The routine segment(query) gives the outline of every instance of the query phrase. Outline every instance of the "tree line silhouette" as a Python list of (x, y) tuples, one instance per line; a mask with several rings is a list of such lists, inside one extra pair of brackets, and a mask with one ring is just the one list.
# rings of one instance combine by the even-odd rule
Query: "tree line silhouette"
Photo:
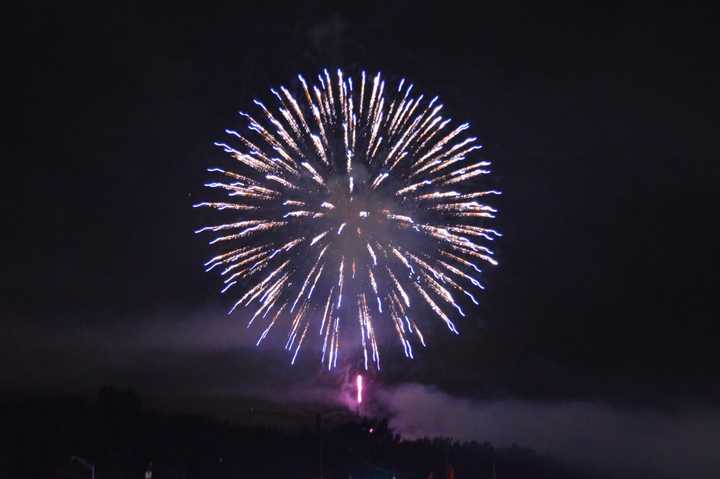
[(387, 420), (348, 416), (332, 423), (317, 415), (314, 425), (284, 429), (273, 426), (248, 426), (197, 415), (169, 415), (146, 408), (133, 390), (103, 388), (94, 401), (68, 397), (50, 398), (44, 397), (7, 401), (1, 406), (0, 478), (90, 478), (92, 465), (97, 479), (123, 478), (182, 479), (245, 478), (252, 477), (285, 478), (398, 478), (494, 478), (572, 479), (581, 476), (548, 457), (520, 447), (496, 448), (487, 443), (461, 442), (448, 438), (403, 439), (389, 428)]

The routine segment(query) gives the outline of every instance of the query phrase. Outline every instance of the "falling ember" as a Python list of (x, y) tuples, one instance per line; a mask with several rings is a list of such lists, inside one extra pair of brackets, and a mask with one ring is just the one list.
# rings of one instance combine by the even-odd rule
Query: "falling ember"
[[(247, 308), (246, 327), (257, 328), (258, 344), (281, 329), (293, 365), (306, 342), (322, 342), (321, 363), (330, 370), (335, 367), (350, 336), (357, 335), (364, 367), (380, 369), (380, 338), (395, 337), (407, 358), (414, 358), (418, 346), (425, 347), (429, 317), (458, 335), (461, 319), (473, 316), (466, 307), (479, 304), (474, 295), (483, 288), (481, 267), (499, 264), (489, 246), (502, 235), (491, 226), (499, 211), (488, 202), (501, 193), (489, 184), (490, 166), (474, 136), (467, 136), (468, 123), (453, 126), (438, 99), (413, 94), (413, 85), (403, 79), (393, 86), (379, 74), (369, 75), (362, 71), (358, 82), (338, 69), (335, 75), (323, 69), (314, 85), (301, 76), (292, 88), (271, 89), (274, 105), (255, 100), (256, 113), (239, 113), (247, 124), (244, 130), (225, 130), (229, 139), (214, 144), (229, 155), (231, 166), (207, 169), (214, 179), (204, 184), (217, 198), (193, 204), (225, 219), (195, 230), (197, 234), (211, 234), (214, 256), (204, 264), (206, 271), (216, 270), (222, 278), (221, 293), (235, 298), (228, 314)], [(357, 403), (362, 403), (362, 375), (356, 375)]]
[(362, 375), (358, 374), (356, 377), (356, 382), (357, 396), (356, 400), (358, 404), (361, 404), (363, 399), (363, 379)]

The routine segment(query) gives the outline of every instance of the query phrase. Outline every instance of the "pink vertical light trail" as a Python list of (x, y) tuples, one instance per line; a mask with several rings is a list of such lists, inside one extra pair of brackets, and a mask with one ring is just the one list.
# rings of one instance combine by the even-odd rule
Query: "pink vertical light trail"
[(357, 395), (357, 402), (358, 404), (362, 403), (363, 385), (363, 379), (362, 375), (358, 374), (356, 377)]

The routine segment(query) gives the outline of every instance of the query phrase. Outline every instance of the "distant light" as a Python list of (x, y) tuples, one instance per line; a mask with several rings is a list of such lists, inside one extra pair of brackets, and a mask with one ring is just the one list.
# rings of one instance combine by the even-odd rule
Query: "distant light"
[(359, 373), (356, 377), (357, 393), (357, 400), (358, 404), (362, 403), (363, 383), (363, 379), (362, 377)]

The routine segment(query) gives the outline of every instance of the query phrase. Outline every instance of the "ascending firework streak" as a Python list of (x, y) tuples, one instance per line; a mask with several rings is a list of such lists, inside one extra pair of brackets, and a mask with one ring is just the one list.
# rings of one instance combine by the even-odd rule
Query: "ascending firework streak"
[(262, 322), (258, 346), (278, 322), (290, 324), (285, 346), (294, 361), (307, 337), (319, 334), (322, 345), (321, 361), (330, 369), (336, 367), (346, 320), (356, 317), (365, 369), (370, 361), (380, 369), (377, 323), (391, 324), (406, 356), (412, 359), (414, 340), (425, 346), (425, 339), (410, 306), (423, 302), (453, 333), (459, 333), (452, 317), (466, 317), (459, 298), (466, 297), (477, 305), (472, 289), (484, 289), (477, 276), (481, 263), (498, 264), (486, 244), (502, 235), (487, 226), (497, 211), (482, 200), (500, 191), (480, 189), (480, 178), (490, 173), (489, 162), (474, 157), (481, 148), (474, 137), (464, 137), (468, 124), (452, 127), (436, 97), (426, 102), (424, 96), (410, 96), (414, 86), (401, 80), (395, 89), (387, 86), (379, 73), (370, 78), (362, 71), (358, 84), (338, 70), (335, 78), (324, 69), (314, 86), (298, 75), (297, 96), (285, 87), (270, 90), (277, 102), (273, 109), (255, 99), (260, 116), (241, 113), (248, 123), (247, 131), (225, 130), (231, 140), (217, 144), (237, 162), (232, 169), (210, 168), (220, 179), (204, 185), (222, 194), (221, 200), (193, 205), (232, 212), (233, 221), (196, 230), (218, 234), (209, 242), (223, 249), (205, 264), (207, 272), (216, 268), (224, 279), (223, 294), (234, 287), (242, 288), (229, 313), (240, 307), (252, 307), (247, 324)]

